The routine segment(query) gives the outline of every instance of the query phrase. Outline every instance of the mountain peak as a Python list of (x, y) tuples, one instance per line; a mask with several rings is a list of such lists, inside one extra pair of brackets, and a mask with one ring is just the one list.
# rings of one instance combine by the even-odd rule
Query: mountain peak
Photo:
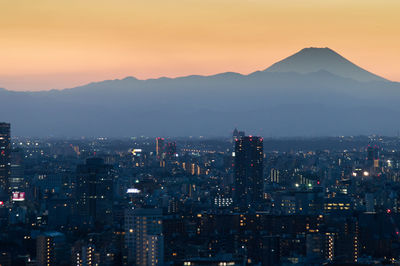
[(336, 52), (328, 47), (305, 47), (307, 48), (303, 48), (300, 52), (311, 51), (318, 51), (331, 52), (336, 53)]
[(274, 64), (265, 70), (268, 72), (288, 72), (307, 73), (316, 72), (323, 70), (327, 71), (333, 74), (347, 78), (351, 78), (358, 81), (368, 82), (369, 81), (388, 81), (383, 78), (376, 75), (365, 70), (351, 62), (333, 50), (327, 47), (324, 48), (310, 47), (308, 48), (304, 48), (298, 52)]

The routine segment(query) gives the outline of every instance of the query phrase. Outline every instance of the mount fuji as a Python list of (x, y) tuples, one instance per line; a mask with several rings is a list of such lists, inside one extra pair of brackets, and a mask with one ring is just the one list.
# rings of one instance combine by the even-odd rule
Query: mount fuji
[(217, 136), (228, 135), (236, 125), (250, 133), (269, 137), (292, 136), (326, 136), (372, 134), (395, 135), (400, 128), (400, 83), (389, 81), (357, 66), (329, 48), (306, 48), (264, 70), (245, 75), (230, 72), (209, 76), (194, 76), (140, 80), (130, 77), (124, 79), (108, 80), (68, 89), (36, 92), (18, 92), (0, 89), (0, 121), (10, 122), (12, 126), (12, 134), (18, 136), (53, 136), (57, 137), (102, 136), (116, 137), (145, 135), (156, 136)]

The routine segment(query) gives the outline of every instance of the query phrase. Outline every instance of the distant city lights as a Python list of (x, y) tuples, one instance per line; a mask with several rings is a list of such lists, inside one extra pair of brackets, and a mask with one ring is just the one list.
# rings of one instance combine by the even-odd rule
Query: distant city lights
[(126, 193), (131, 194), (137, 194), (141, 192), (139, 189), (133, 188), (128, 188)]

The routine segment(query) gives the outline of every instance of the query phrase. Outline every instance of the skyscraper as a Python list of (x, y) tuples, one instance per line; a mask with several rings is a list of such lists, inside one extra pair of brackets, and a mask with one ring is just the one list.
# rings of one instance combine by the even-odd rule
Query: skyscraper
[(368, 146), (367, 149), (367, 155), (366, 162), (368, 167), (375, 167), (375, 168), (379, 167), (379, 147), (375, 145), (372, 147), (373, 146)]
[(10, 128), (10, 124), (8, 123), (0, 123), (0, 187), (3, 193), (8, 193), (9, 191), (9, 179), (11, 171), (11, 143)]
[(57, 232), (45, 232), (37, 237), (36, 246), (37, 248), (36, 253), (38, 266), (47, 266), (60, 265), (63, 260), (63, 253), (65, 253), (65, 235), (61, 233)]
[(245, 132), (244, 131), (240, 131), (236, 128), (235, 128), (232, 134), (233, 141), (235, 144), (236, 139), (238, 139), (245, 136)]
[(235, 179), (235, 209), (239, 211), (258, 210), (262, 207), (263, 191), (263, 140), (261, 137), (245, 136), (236, 140), (234, 159)]
[(11, 150), (11, 164), (9, 182), (9, 186), (12, 191), (24, 191), (25, 187), (25, 185), (23, 160), (24, 153), (23, 155), (23, 150), (19, 148)]
[(125, 242), (128, 253), (128, 261), (130, 265), (163, 265), (164, 261), (164, 239), (162, 233), (162, 211), (159, 209), (127, 209), (125, 212)]
[(110, 165), (105, 164), (102, 158), (90, 158), (86, 160), (86, 164), (78, 165), (77, 170), (77, 207), (79, 210), (84, 223), (93, 224), (108, 224), (112, 222), (113, 187), (113, 177), (111, 172), (112, 168)]
[(235, 150), (236, 140), (241, 138), (245, 136), (245, 132), (244, 131), (240, 131), (236, 128), (235, 128), (232, 134), (232, 138), (233, 148), (232, 146), (233, 151)]
[(176, 153), (176, 143), (175, 141), (173, 142), (168, 142), (166, 146), (166, 157), (168, 160), (172, 160), (175, 157)]
[(165, 150), (165, 139), (160, 137), (157, 137), (156, 140), (156, 155), (158, 159), (162, 158), (163, 156), (163, 154)]

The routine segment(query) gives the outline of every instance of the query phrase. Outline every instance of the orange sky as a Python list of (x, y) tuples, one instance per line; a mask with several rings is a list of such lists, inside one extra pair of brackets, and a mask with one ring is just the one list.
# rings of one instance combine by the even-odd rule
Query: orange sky
[(348, 59), (368, 70), (391, 80), (400, 81), (400, 0), (394, 0), (256, 0), (65, 0), (14, 0), (0, 2), (0, 86), (12, 90), (45, 90), (55, 88), (60, 89), (84, 84), (88, 82), (132, 76), (143, 79), (164, 76), (171, 77), (194, 74), (211, 74), (228, 71), (247, 73), (266, 68), (273, 63), (290, 55), (305, 47), (330, 47)]

